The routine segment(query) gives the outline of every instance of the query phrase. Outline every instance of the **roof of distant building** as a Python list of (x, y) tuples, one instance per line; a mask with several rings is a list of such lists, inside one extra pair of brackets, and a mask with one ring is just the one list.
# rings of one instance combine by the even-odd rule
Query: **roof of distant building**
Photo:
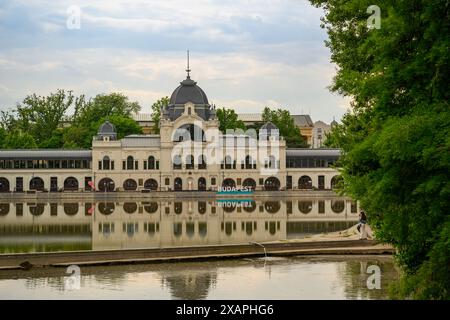
[(314, 125), (314, 124), (310, 116), (308, 115), (292, 115), (295, 124), (300, 127), (313, 127)]

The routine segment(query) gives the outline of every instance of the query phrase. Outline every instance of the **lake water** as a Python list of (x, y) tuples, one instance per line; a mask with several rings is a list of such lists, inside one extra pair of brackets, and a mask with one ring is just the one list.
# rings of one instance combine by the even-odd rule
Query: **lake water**
[[(357, 222), (358, 208), (355, 202), (339, 197), (310, 198), (225, 201), (217, 200), (149, 200), (85, 202), (78, 201), (54, 202), (0, 202), (0, 253), (38, 252), (143, 248), (158, 248), (182, 246), (233, 244), (303, 238), (315, 234), (347, 229)], [(191, 262), (180, 262), (134, 265), (91, 267), (81, 267), (80, 277), (70, 278), (64, 268), (34, 268), (28, 271), (20, 270), (0, 270), (0, 299), (7, 299), (185, 299), (380, 299), (387, 298), (387, 286), (399, 276), (390, 256), (324, 256), (318, 257), (305, 257), (237, 259)], [(380, 270), (381, 278), (379, 290), (367, 288), (368, 270), (374, 266)]]
[[(68, 278), (64, 268), (33, 269), (29, 271), (18, 270), (12, 271), (0, 271), (0, 299), (161, 299), (383, 299), (387, 298), (387, 286), (398, 278), (398, 273), (390, 256), (347, 256), (343, 257), (323, 256), (313, 257), (269, 258), (168, 263), (99, 267), (82, 267), (78, 286), (69, 285)], [(380, 267), (380, 289), (368, 289), (367, 282), (372, 273), (367, 273), (370, 266)]]
[(357, 204), (347, 199), (337, 197), (275, 200), (209, 200), (151, 201), (147, 198), (140, 201), (109, 201), (92, 203), (71, 201), (67, 202), (0, 202), (0, 253), (35, 252), (145, 248), (159, 248), (180, 246), (234, 244), (303, 238), (313, 234), (343, 230), (349, 228), (357, 222)]

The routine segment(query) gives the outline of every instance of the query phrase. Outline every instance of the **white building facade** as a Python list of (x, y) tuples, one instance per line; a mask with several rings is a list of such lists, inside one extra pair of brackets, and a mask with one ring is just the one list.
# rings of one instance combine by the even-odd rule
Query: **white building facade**
[(98, 135), (93, 138), (92, 150), (0, 150), (0, 192), (56, 192), (63, 191), (104, 192), (201, 191), (215, 191), (222, 187), (272, 191), (292, 189), (332, 189), (337, 181), (338, 171), (332, 167), (339, 157), (339, 150), (331, 149), (287, 149), (284, 139), (279, 136), (277, 128), (271, 123), (264, 124), (257, 136), (255, 131), (222, 134), (219, 130), (219, 123), (215, 114), (215, 107), (211, 106), (205, 93), (189, 76), (176, 88), (171, 96), (169, 106), (161, 111), (160, 134), (131, 135), (119, 140), (114, 125), (106, 121), (99, 129)]

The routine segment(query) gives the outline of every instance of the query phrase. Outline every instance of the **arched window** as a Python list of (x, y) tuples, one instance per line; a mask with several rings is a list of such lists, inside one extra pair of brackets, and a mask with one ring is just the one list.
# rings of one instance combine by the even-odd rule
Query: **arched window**
[(111, 166), (110, 165), (110, 158), (108, 156), (104, 156), (103, 158), (102, 169), (105, 170), (110, 170)]
[(109, 215), (113, 213), (115, 209), (115, 204), (112, 202), (100, 202), (98, 206), (98, 209), (101, 214), (105, 215)]
[(256, 186), (256, 181), (254, 179), (250, 178), (246, 178), (243, 182), (243, 187), (247, 187), (246, 188), (251, 190), (255, 190)]
[(186, 155), (186, 169), (194, 169), (194, 157), (192, 155), (188, 155), (187, 157)]
[(276, 213), (280, 210), (281, 206), (281, 205), (280, 201), (268, 201), (264, 203), (264, 207), (266, 211), (267, 212), (272, 214)]
[(345, 202), (342, 200), (333, 200), (331, 203), (331, 208), (334, 213), (340, 213), (344, 211), (345, 207)]
[(194, 236), (195, 230), (195, 223), (193, 222), (186, 222), (186, 235), (190, 238), (192, 238)]
[(183, 188), (182, 183), (182, 179), (178, 177), (174, 180), (174, 190), (177, 191), (181, 191)]
[(339, 187), (342, 183), (342, 176), (336, 175), (337, 176), (333, 176), (331, 180), (331, 189), (335, 189)]
[(280, 188), (280, 182), (278, 178), (274, 177), (269, 177), (271, 178), (266, 179), (264, 183), (264, 186), (265, 190), (274, 191), (278, 191)]
[(0, 192), (8, 192), (10, 191), (10, 187), (9, 180), (5, 178), (1, 177), (0, 178)]
[(99, 191), (104, 192), (113, 192), (115, 189), (115, 184), (113, 180), (109, 178), (104, 178), (99, 181), (98, 186)]
[(180, 155), (174, 155), (173, 160), (173, 169), (182, 169), (182, 160)]
[(206, 179), (204, 177), (200, 177), (198, 180), (198, 190), (201, 191), (206, 191)]
[(127, 202), (123, 204), (123, 208), (126, 213), (131, 214), (135, 213), (137, 211), (138, 207), (137, 203), (133, 202)]
[(253, 160), (251, 156), (249, 155), (248, 154), (245, 158), (245, 169), (252, 169), (253, 167)]
[(206, 212), (207, 206), (205, 201), (200, 201), (202, 202), (198, 202), (198, 210), (199, 214), (205, 214)]
[(268, 167), (271, 169), (275, 169), (279, 166), (277, 166), (277, 162), (275, 156), (270, 156), (269, 159)]
[(249, 202), (243, 207), (244, 211), (248, 212), (249, 213), (253, 212), (256, 208), (256, 202), (252, 200), (252, 201)]
[(64, 211), (66, 215), (72, 216), (77, 214), (79, 209), (79, 204), (77, 203), (64, 203), (63, 205)]
[(231, 155), (230, 157), (229, 155), (225, 157), (225, 169), (232, 169), (232, 160)]
[(206, 157), (204, 155), (200, 155), (198, 159), (198, 169), (207, 169)]
[(5, 216), (9, 213), (10, 209), (10, 203), (0, 203), (0, 216)]
[(306, 201), (299, 201), (298, 204), (299, 211), (303, 213), (304, 214), (309, 214), (307, 213), (311, 212), (313, 203), (311, 202), (313, 201), (308, 201), (304, 200)]
[(200, 236), (201, 237), (205, 237), (207, 234), (207, 223), (205, 222), (199, 222), (198, 225), (198, 232)]
[(230, 178), (227, 178), (223, 180), (222, 185), (223, 188), (235, 188), (236, 186), (236, 184), (234, 180)]
[(129, 156), (127, 157), (126, 166), (127, 170), (133, 170), (134, 168), (134, 160), (133, 156)]
[(143, 203), (144, 205), (144, 209), (147, 213), (151, 214), (156, 213), (159, 207), (157, 202), (151, 202), (149, 203)]
[(78, 190), (79, 186), (78, 181), (76, 178), (72, 177), (68, 177), (64, 182), (64, 190), (74, 191)]
[(312, 187), (312, 179), (308, 176), (304, 175), (299, 178), (298, 185), (299, 189), (311, 189)]
[(30, 185), (29, 189), (31, 190), (42, 191), (44, 190), (44, 182), (41, 178), (37, 177), (35, 177), (30, 180)]
[(183, 210), (183, 203), (181, 202), (175, 202), (174, 205), (174, 210), (175, 214), (181, 214)]
[(30, 213), (34, 216), (39, 216), (43, 214), (44, 210), (44, 208), (45, 204), (43, 203), (37, 203), (39, 204), (31, 205), (29, 208)]
[(124, 181), (123, 186), (124, 190), (129, 191), (135, 191), (137, 188), (137, 184), (135, 180), (131, 179), (128, 179)]
[(154, 179), (147, 179), (144, 183), (144, 188), (149, 190), (156, 191), (158, 188), (158, 182)]
[(152, 156), (151, 155), (148, 159), (148, 169), (150, 170), (154, 170), (155, 168), (155, 158)]

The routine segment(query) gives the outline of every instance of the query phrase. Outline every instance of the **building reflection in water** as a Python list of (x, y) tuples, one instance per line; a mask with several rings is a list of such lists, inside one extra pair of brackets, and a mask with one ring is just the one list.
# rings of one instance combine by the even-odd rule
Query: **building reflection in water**
[(110, 201), (93, 203), (87, 202), (8, 202), (0, 202), (0, 252), (28, 252), (141, 248), (154, 248), (180, 246), (232, 244), (255, 242), (261, 242), (300, 238), (313, 234), (343, 230), (355, 224), (358, 216), (358, 204), (348, 199), (339, 197), (309, 199), (263, 200), (228, 201), (216, 200), (150, 201), (146, 199), (139, 201), (115, 202)]

